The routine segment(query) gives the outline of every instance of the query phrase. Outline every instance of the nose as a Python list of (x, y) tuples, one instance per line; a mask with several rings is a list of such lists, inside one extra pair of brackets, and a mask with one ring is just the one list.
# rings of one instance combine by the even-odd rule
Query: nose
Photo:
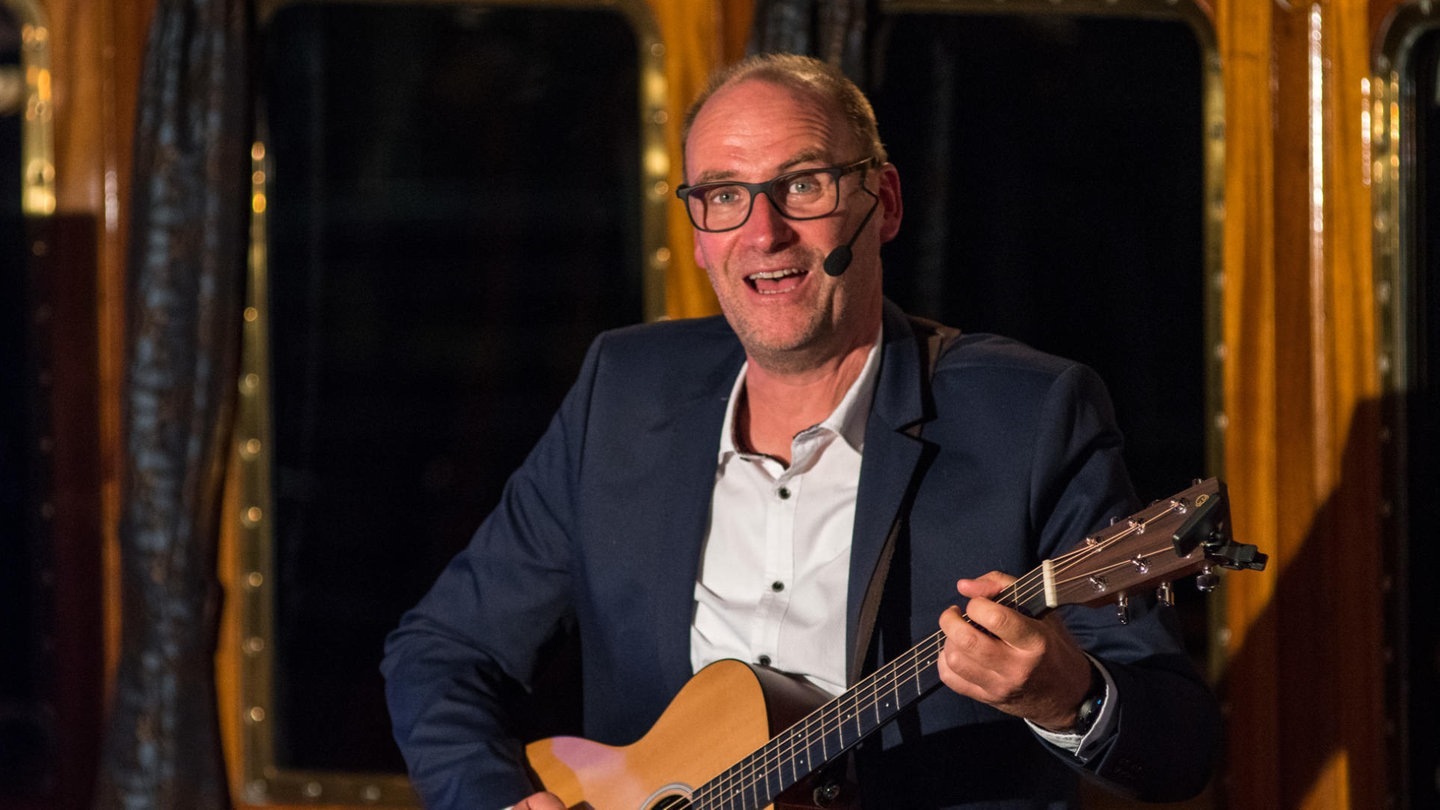
[(746, 223), (742, 226), (747, 239), (757, 246), (771, 250), (787, 247), (796, 236), (790, 221), (781, 215), (767, 193), (757, 195), (753, 200), (750, 216)]

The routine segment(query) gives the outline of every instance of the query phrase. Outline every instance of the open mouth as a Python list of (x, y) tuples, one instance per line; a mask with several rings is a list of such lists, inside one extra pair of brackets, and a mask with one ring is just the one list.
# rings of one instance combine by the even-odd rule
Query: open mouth
[(795, 289), (809, 272), (795, 267), (778, 270), (758, 272), (745, 277), (746, 283), (758, 293), (766, 295), (780, 294)]

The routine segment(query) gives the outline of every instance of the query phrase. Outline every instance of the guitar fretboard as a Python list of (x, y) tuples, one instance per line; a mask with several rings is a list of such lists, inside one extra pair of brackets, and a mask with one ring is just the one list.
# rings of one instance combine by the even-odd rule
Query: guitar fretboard
[[(944, 632), (936, 632), (782, 733), (744, 759), (694, 791), (686, 806), (701, 810), (763, 810), (784, 791), (833, 760), (941, 684), (937, 663), (945, 640)], [(1171, 573), (1192, 570), (1207, 560), (1198, 544), (1182, 556), (1176, 526), (1184, 522), (1191, 509), (1218, 494), (1217, 504), (1225, 501), (1218, 481), (1212, 478), (1102, 530), (1071, 551), (1047, 562), (1019, 579), (994, 598), (997, 603), (1037, 618), (1060, 604), (1085, 603), (1099, 594), (1119, 593)], [(1199, 531), (1196, 523), (1186, 533)]]
[[(767, 744), (695, 791), (690, 800), (694, 810), (759, 810), (771, 804), (779, 794), (841, 755), (911, 704), (941, 685), (937, 665), (945, 639), (943, 631), (933, 634), (771, 740)], [(1008, 587), (995, 601), (1033, 616), (1046, 611), (1043, 589), (1036, 588), (1032, 579), (1038, 571)]]

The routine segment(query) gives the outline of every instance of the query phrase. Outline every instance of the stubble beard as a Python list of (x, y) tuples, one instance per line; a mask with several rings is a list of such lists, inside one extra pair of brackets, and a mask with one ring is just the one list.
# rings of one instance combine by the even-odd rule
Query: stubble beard
[(831, 306), (805, 310), (803, 320), (795, 322), (795, 313), (776, 313), (778, 323), (740, 307), (724, 308), (731, 325), (752, 361), (768, 371), (779, 374), (801, 373), (818, 368), (832, 353), (833, 332)]
[[(717, 282), (725, 281), (710, 274), (722, 311), (752, 362), (773, 373), (790, 374), (806, 372), (821, 367), (837, 349), (833, 345), (836, 332), (835, 324), (837, 300), (833, 290), (827, 295), (821, 295), (819, 290), (808, 290), (804, 293), (811, 302), (809, 306), (776, 307), (756, 306), (749, 299), (753, 292), (743, 277), (737, 278), (733, 286), (726, 288)], [(793, 265), (807, 268), (810, 274), (822, 273), (820, 257), (807, 253), (796, 256)], [(807, 284), (825, 281), (823, 277), (806, 279)], [(719, 294), (719, 289), (729, 289), (728, 294)], [(785, 296), (799, 293), (780, 293)]]

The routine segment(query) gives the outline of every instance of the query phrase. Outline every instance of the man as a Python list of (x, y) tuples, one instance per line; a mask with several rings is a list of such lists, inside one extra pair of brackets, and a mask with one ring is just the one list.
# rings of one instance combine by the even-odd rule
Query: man
[[(684, 197), (695, 226), (695, 252), (722, 304), (722, 318), (633, 327), (600, 336), (548, 432), (507, 486), (501, 504), (389, 639), (384, 666), (395, 734), (427, 806), (552, 810), (565, 805), (529, 778), (504, 695), (531, 682), (539, 648), (564, 621), (580, 628), (586, 737), (617, 746), (643, 736), (690, 676), (715, 659), (736, 658), (801, 675), (833, 695), (860, 676), (855, 662), (891, 658), (940, 626), (946, 636), (937, 669), (944, 686), (861, 744), (851, 766), (865, 807), (1069, 807), (1079, 773), (1144, 799), (1177, 800), (1197, 793), (1207, 781), (1219, 723), (1215, 701), (1185, 656), (1166, 610), (1137, 600), (1123, 626), (1113, 610), (1065, 609), (1038, 621), (992, 600), (1017, 575), (1067, 550), (1088, 532), (1135, 509), (1107, 396), (1088, 369), (992, 336), (958, 336), (908, 318), (883, 298), (880, 246), (896, 236), (902, 216), (900, 181), (879, 140), (869, 103), (838, 71), (809, 58), (762, 55), (718, 76), (687, 120)], [(893, 555), (871, 646), (861, 641), (861, 609), (881, 556)]]

